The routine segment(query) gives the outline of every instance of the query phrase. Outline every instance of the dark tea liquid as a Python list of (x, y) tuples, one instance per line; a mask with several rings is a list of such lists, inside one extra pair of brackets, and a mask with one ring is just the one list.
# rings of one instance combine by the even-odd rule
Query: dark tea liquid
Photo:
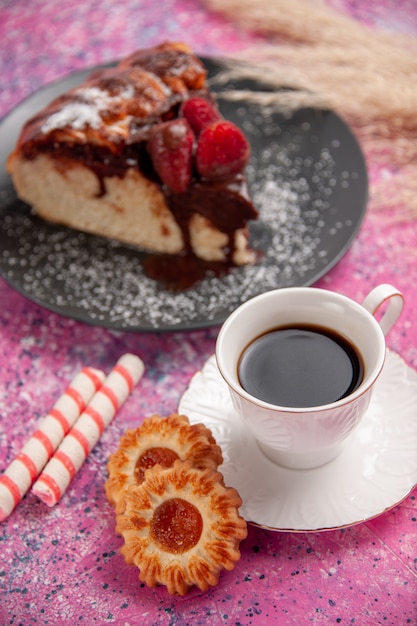
[(271, 404), (288, 407), (311, 407), (332, 403), (352, 393), (360, 384), (363, 378), (363, 365), (362, 360), (356, 349), (342, 337), (325, 328), (314, 326), (298, 326), (274, 329), (255, 339), (242, 353), (238, 366), (238, 374), (241, 385), (249, 393), (255, 397)]

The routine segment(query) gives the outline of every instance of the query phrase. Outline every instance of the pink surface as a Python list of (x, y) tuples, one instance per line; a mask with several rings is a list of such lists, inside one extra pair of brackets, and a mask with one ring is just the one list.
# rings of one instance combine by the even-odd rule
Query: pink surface
[[(170, 598), (164, 588), (147, 589), (137, 580), (137, 570), (126, 566), (118, 551), (122, 541), (114, 534), (114, 515), (104, 496), (105, 464), (123, 432), (153, 413), (167, 414), (174, 411), (192, 376), (213, 352), (218, 329), (160, 334), (128, 333), (94, 328), (49, 312), (33, 304), (0, 280), (0, 471), (6, 467), (76, 373), (86, 364), (108, 371), (123, 352), (135, 352), (145, 361), (146, 375), (111, 424), (57, 506), (50, 509), (30, 494), (0, 527), (0, 624), (114, 624), (151, 626), (157, 624), (320, 624), (394, 625), (417, 624), (416, 489), (399, 505), (375, 520), (344, 530), (310, 534), (278, 533), (251, 527), (235, 571), (222, 574), (218, 587), (205, 594), (193, 589), (185, 598)], [(75, 70), (103, 62), (166, 38), (187, 40), (199, 53), (217, 55), (244, 49), (253, 38), (205, 10), (197, 0), (163, 0), (159, 3), (110, 0), (56, 3), (51, 0), (18, 1), (0, 3), (0, 64), (2, 80), (0, 116), (44, 84)], [(348, 254), (317, 284), (361, 300), (377, 282), (391, 282), (405, 293), (406, 307), (400, 322), (388, 337), (388, 347), (401, 355), (409, 367), (417, 369), (417, 291), (417, 222), (394, 221), (388, 212), (369, 211)], [(352, 2), (333, 2), (349, 8), (355, 16), (374, 25), (389, 24), (393, 29), (417, 33), (417, 11), (413, 2)], [(369, 154), (370, 177), (379, 175)]]

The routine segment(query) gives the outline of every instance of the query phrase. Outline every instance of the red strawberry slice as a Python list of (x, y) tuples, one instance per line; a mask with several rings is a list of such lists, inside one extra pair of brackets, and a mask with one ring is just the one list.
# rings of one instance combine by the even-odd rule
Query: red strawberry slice
[(242, 131), (235, 125), (231, 122), (223, 120), (214, 123), (204, 128), (201, 133), (198, 141), (196, 153), (196, 166), (199, 173), (203, 178), (212, 179), (220, 179), (227, 178), (242, 171), (248, 161), (250, 153), (250, 147)]
[(153, 127), (148, 143), (148, 150), (150, 154), (154, 168), (161, 179), (173, 192), (180, 193), (186, 191), (191, 181), (192, 173), (192, 161), (194, 138), (193, 132), (186, 120), (181, 118), (158, 124)]
[(203, 98), (196, 98), (191, 98), (183, 103), (180, 113), (186, 118), (195, 134), (198, 137), (203, 128), (216, 121), (221, 119), (220, 113), (216, 110), (212, 104)]

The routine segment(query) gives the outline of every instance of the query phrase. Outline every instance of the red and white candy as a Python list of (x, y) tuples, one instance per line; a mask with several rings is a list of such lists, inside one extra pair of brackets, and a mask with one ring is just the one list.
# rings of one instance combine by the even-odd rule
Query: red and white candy
[(46, 417), (42, 419), (37, 429), (26, 443), (17, 457), (13, 460), (0, 477), (0, 521), (6, 519), (24, 496), (47, 462), (53, 454), (66, 434), (72, 427), (105, 379), (105, 375), (102, 371), (87, 367), (78, 374), (55, 404)]
[(102, 385), (78, 419), (75, 425), (67, 434), (32, 488), (33, 493), (49, 506), (56, 504), (61, 498), (72, 479), (78, 471), (90, 452), (96, 444), (104, 431), (142, 376), (144, 371), (144, 365), (140, 358), (132, 354), (125, 354), (119, 360)]

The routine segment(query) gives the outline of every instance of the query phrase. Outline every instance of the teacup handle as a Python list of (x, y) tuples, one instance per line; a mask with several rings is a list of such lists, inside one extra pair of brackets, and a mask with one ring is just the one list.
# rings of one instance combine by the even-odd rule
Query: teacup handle
[(404, 298), (402, 293), (390, 284), (381, 284), (373, 289), (366, 297), (362, 304), (372, 315), (375, 315), (379, 308), (386, 303), (387, 307), (379, 322), (385, 337), (392, 328), (400, 316), (404, 305)]

